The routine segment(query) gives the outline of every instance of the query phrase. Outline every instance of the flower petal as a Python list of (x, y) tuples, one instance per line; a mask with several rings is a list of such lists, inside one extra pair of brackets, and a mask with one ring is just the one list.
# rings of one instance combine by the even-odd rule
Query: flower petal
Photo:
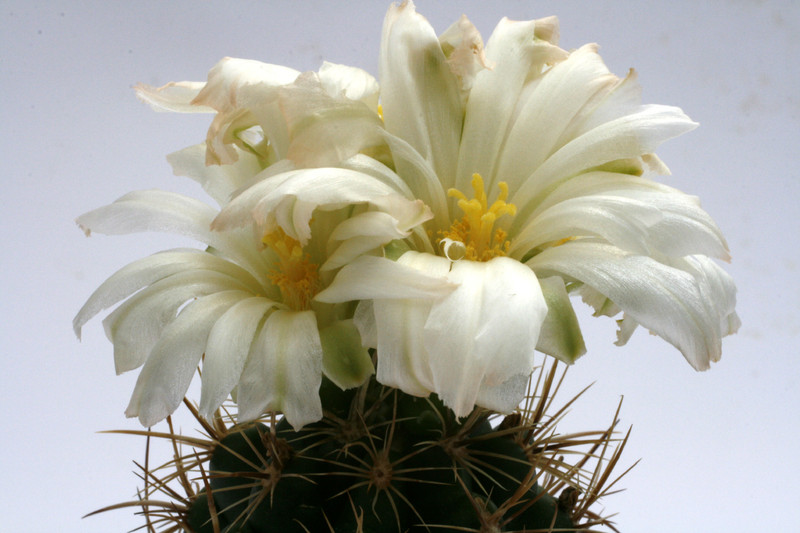
[(459, 20), (452, 24), (444, 33), (439, 36), (440, 43), (449, 65), (459, 84), (462, 106), (465, 104), (477, 73), (485, 68), (491, 68), (484, 52), (483, 41), (479, 32), (466, 16), (462, 15)]
[(407, 252), (397, 261), (371, 256), (362, 256), (341, 269), (332, 283), (324, 290), (317, 294), (315, 299), (320, 302), (333, 303), (370, 299), (406, 299), (417, 298), (428, 299), (440, 297), (454, 290), (456, 286), (445, 278), (449, 269), (449, 261), (445, 258), (414, 252)]
[(154, 87), (144, 84), (138, 84), (134, 86), (137, 97), (151, 106), (155, 111), (164, 112), (164, 111), (190, 113), (211, 113), (215, 110), (210, 107), (192, 103), (206, 84), (202, 82), (185, 82), (171, 82), (159, 88)]
[(192, 103), (212, 107), (217, 113), (207, 133), (207, 164), (228, 164), (236, 161), (237, 153), (231, 146), (238, 140), (238, 133), (256, 125), (260, 125), (273, 150), (275, 159), (282, 159), (288, 148), (288, 131), (277, 104), (277, 88), (293, 82), (300, 73), (294, 69), (250, 60), (227, 57), (218, 62), (209, 72), (207, 84)]
[(275, 302), (262, 297), (254, 297), (241, 300), (229, 308), (214, 324), (209, 334), (204, 356), (201, 395), (199, 410), (202, 416), (211, 419), (215, 410), (222, 404), (239, 381), (248, 355), (256, 334), (268, 310), (276, 306)]
[[(582, 197), (591, 204), (586, 213), (588, 217), (595, 218), (600, 212), (605, 221), (604, 232), (596, 231), (583, 232), (576, 227), (574, 235), (594, 234), (603, 236), (610, 242), (629, 251), (643, 252), (647, 255), (660, 254), (676, 257), (697, 254), (702, 254), (730, 261), (727, 244), (722, 233), (713, 220), (701, 207), (697, 198), (667, 186), (643, 177), (607, 172), (590, 172), (568, 180), (547, 195), (531, 215), (530, 220), (539, 222), (531, 222), (516, 236), (512, 248), (523, 249), (534, 243), (527, 238), (540, 232), (536, 225), (545, 226), (539, 217), (563, 202), (568, 203)], [(612, 214), (603, 205), (609, 201), (620, 207), (628, 204), (632, 206), (631, 212)], [(623, 223), (614, 230), (607, 224), (613, 219)], [(584, 221), (583, 226), (599, 228), (594, 222)], [(629, 220), (627, 227), (631, 232), (625, 237), (625, 220)], [(656, 218), (649, 212), (654, 208), (659, 214)], [(642, 206), (651, 206), (643, 211)], [(578, 213), (576, 218), (584, 218)]]
[[(225, 271), (227, 267), (235, 267), (230, 262), (199, 250), (189, 249), (164, 251), (136, 261), (122, 268), (110, 277), (98, 287), (78, 312), (73, 321), (73, 329), (80, 340), (82, 326), (98, 313), (124, 299), (144, 287), (151, 285), (159, 280), (187, 270), (210, 270)], [(247, 276), (246, 272), (236, 267), (237, 271), (236, 276), (243, 275)]]
[[(484, 263), (465, 261), (455, 262), (448, 277), (450, 281), (459, 284), (458, 288), (446, 297), (434, 303), (423, 332), (426, 348), (430, 358), (435, 391), (457, 416), (466, 416), (474, 407), (480, 387), (484, 384), (489, 387), (499, 385), (517, 376), (528, 376), (533, 368), (533, 358), (541, 326), (547, 313), (547, 308), (537, 277), (529, 268), (514, 260), (504, 257), (499, 257)], [(503, 406), (505, 411), (511, 411), (523, 397), (518, 397), (513, 404)]]
[(553, 276), (539, 280), (548, 310), (536, 345), (537, 350), (570, 364), (587, 352), (578, 321), (562, 278), (557, 276)]
[(191, 146), (167, 156), (168, 161), (173, 169), (173, 173), (177, 176), (187, 176), (197, 181), (210, 196), (221, 206), (227, 203), (235, 191), (242, 187), (261, 171), (260, 164), (257, 157), (250, 153), (234, 148), (237, 153), (237, 163), (226, 165), (206, 165), (206, 153), (207, 149), (205, 144)]
[(219, 270), (184, 270), (158, 281), (136, 293), (102, 321), (107, 337), (114, 343), (114, 353), (115, 367), (118, 374), (138, 367), (143, 364), (151, 350), (159, 340), (168, 324), (175, 320), (178, 309), (188, 301), (211, 294), (231, 290), (253, 290), (239, 278)]
[[(473, 173), (481, 174), (489, 186), (493, 187), (498, 158), (517, 110), (517, 101), (525, 83), (531, 77), (538, 75), (546, 64), (566, 58), (567, 53), (538, 35), (540, 27), (550, 28), (554, 19), (524, 21), (511, 21), (504, 18), (496, 27), (486, 46), (487, 60), (492, 63), (492, 68), (481, 71), (477, 75), (467, 103), (456, 181), (445, 182), (446, 187), (454, 187), (462, 191), (469, 190)], [(554, 31), (546, 31), (546, 36), (551, 37)]]
[(564, 135), (575, 120), (580, 121), (582, 114), (593, 109), (592, 102), (606, 94), (617, 83), (617, 77), (610, 74), (597, 52), (597, 45), (587, 45), (571, 53), (564, 61), (558, 62), (522, 94), (512, 117), (507, 140), (498, 149), (497, 157), (498, 163), (497, 176), (485, 176), (487, 182), (506, 181), (512, 190), (516, 190), (522, 182), (552, 154), (572, 137)]
[[(334, 166), (360, 152), (375, 149), (383, 144), (380, 132), (382, 124), (376, 107), (370, 107), (358, 100), (352, 100), (341, 94), (333, 96), (327, 91), (339, 88), (326, 87), (315, 73), (306, 73), (299, 76), (295, 82), (278, 90), (280, 109), (288, 127), (290, 142), (285, 156), (295, 162), (298, 167)], [(342, 93), (348, 94), (345, 88)]]
[[(679, 108), (659, 105), (646, 105), (636, 112), (602, 124), (568, 142), (533, 171), (512, 198), (513, 202), (519, 205), (532, 205), (532, 200), (536, 199), (544, 192), (570, 177), (612, 161), (636, 157), (654, 152), (656, 147), (665, 141), (695, 128), (697, 124), (691, 121)], [(518, 220), (528, 214), (518, 212)]]
[[(436, 34), (428, 22), (416, 12), (413, 2), (407, 1), (400, 5), (392, 5), (387, 13), (383, 27), (379, 67), (383, 116), (387, 129), (410, 144), (432, 167), (440, 178), (446, 181), (455, 175), (463, 112), (458, 82), (451, 70)], [(403, 169), (398, 167), (399, 174), (403, 175)]]
[(323, 353), (315, 316), (312, 311), (291, 311), (275, 310), (268, 318), (251, 348), (238, 386), (237, 401), (239, 405), (238, 420), (242, 422), (254, 419), (267, 411), (281, 411), (296, 430), (307, 424), (321, 419), (323, 414), (319, 392), (321, 381)]
[(154, 347), (139, 375), (132, 397), (126, 412), (127, 417), (138, 417), (144, 427), (150, 427), (173, 413), (183, 399), (205, 348), (210, 328), (217, 319), (232, 305), (243, 298), (249, 297), (250, 293), (233, 290), (213, 294), (199, 299), (187, 305), (174, 321), (167, 327)]
[(709, 368), (709, 362), (719, 360), (721, 352), (721, 338), (738, 328), (738, 318), (735, 313), (735, 288), (731, 279), (710, 259), (698, 256), (675, 262), (675, 266), (664, 264), (649, 257), (627, 253), (609, 245), (576, 241), (546, 250), (526, 262), (539, 276), (560, 275), (583, 282), (609, 298), (635, 321), (663, 338), (678, 348), (694, 369), (703, 370)]
[(369, 109), (377, 110), (378, 105), (380, 88), (376, 79), (371, 75), (362, 69), (350, 66), (332, 63), (324, 61), (318, 72), (319, 79), (326, 92), (334, 98), (341, 97), (364, 103)]

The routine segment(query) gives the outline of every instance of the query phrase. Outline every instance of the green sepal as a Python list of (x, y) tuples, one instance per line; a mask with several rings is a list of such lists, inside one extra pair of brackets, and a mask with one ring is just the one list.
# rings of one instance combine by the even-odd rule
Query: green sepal
[(586, 348), (577, 318), (562, 278), (557, 275), (539, 280), (540, 284), (548, 309), (537, 344), (536, 349), (569, 364), (573, 363), (577, 358), (586, 353)]
[(352, 320), (350, 319), (337, 322), (319, 331), (323, 353), (323, 369), (325, 376), (342, 389), (349, 389), (363, 384), (374, 372), (374, 367), (368, 349), (361, 345), (361, 337)]

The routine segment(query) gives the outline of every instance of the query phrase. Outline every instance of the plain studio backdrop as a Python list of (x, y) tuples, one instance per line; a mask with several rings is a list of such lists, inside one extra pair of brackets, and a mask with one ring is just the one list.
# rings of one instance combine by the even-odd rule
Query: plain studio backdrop
[[(72, 222), (76, 216), (136, 189), (163, 188), (204, 198), (192, 181), (173, 176), (164, 155), (203, 140), (211, 117), (156, 113), (135, 99), (131, 86), (138, 81), (158, 86), (173, 80), (205, 80), (207, 72), (222, 56), (236, 56), (316, 71), (323, 59), (361, 67), (377, 75), (379, 36), (388, 2), (55, 2), (1, 1), (0, 6), (0, 144), (3, 165), (1, 354), (2, 437), (0, 507), (4, 532), (103, 532), (132, 530), (144, 522), (127, 509), (82, 519), (84, 513), (137, 496), (136, 461), (144, 461), (143, 438), (97, 433), (102, 430), (139, 428), (123, 415), (137, 372), (115, 377), (111, 349), (98, 318), (87, 324), (81, 344), (71, 331), (71, 319), (95, 287), (127, 262), (169, 247), (195, 245), (184, 239), (156, 234), (86, 238)], [(797, 520), (798, 442), (800, 298), (798, 282), (798, 152), (800, 148), (800, 4), (793, 1), (705, 1), (567, 2), (555, 1), (441, 2), (419, 0), (417, 7), (440, 33), (465, 12), (487, 39), (499, 18), (528, 19), (558, 14), (561, 22), (561, 45), (568, 50), (595, 41), (611, 70), (621, 76), (636, 67), (647, 103), (679, 105), (702, 126), (666, 144), (657, 152), (673, 171), (663, 182), (697, 196), (727, 236), (734, 260), (725, 268), (736, 278), (742, 329), (724, 340), (722, 360), (705, 373), (695, 373), (675, 348), (639, 329), (626, 347), (614, 347), (614, 320), (581, 315), (589, 353), (568, 371), (563, 398), (595, 381), (564, 422), (563, 431), (606, 428), (622, 395), (621, 429), (634, 428), (621, 465), (642, 461), (619, 484), (625, 491), (603, 500), (622, 532), (691, 532), (784, 531)], [(187, 433), (196, 428), (184, 420)]]

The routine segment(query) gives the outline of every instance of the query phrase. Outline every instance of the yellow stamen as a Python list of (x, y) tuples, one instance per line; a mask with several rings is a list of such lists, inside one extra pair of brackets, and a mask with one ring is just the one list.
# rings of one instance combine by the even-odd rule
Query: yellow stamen
[(448, 190), (448, 196), (458, 199), (457, 205), (465, 214), (460, 220), (456, 220), (447, 231), (441, 233), (440, 243), (446, 239), (462, 243), (464, 248), (459, 247), (458, 255), (468, 260), (485, 262), (495, 257), (506, 255), (510, 246), (506, 232), (500, 228), (494, 229), (494, 223), (504, 215), (516, 216), (516, 205), (505, 202), (508, 197), (508, 186), (506, 182), (500, 182), (498, 186), (500, 191), (496, 200), (489, 207), (482, 177), (475, 173), (471, 182), (475, 197), (469, 200), (461, 191), (454, 189)]
[(320, 289), (318, 266), (310, 261), (310, 256), (304, 252), (299, 242), (285, 234), (283, 229), (279, 228), (269, 234), (265, 234), (262, 240), (267, 246), (275, 252), (279, 259), (279, 269), (271, 271), (268, 275), (270, 280), (279, 287), (283, 301), (290, 309), (299, 311), (309, 309), (312, 299)]

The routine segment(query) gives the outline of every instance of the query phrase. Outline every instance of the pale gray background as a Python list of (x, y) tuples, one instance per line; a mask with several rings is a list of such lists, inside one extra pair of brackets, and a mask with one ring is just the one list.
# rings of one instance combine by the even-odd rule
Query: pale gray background
[[(143, 461), (144, 443), (140, 438), (97, 434), (100, 430), (138, 427), (122, 416), (137, 373), (115, 377), (110, 349), (98, 319), (88, 324), (80, 345), (71, 332), (71, 318), (92, 290), (112, 272), (132, 260), (167, 247), (191, 244), (181, 239), (150, 235), (86, 239), (72, 222), (77, 215), (111, 201), (130, 190), (156, 187), (199, 195), (192, 182), (172, 176), (164, 155), (203, 139), (209, 117), (154, 113), (135, 99), (130, 86), (138, 81), (158, 85), (174, 80), (204, 80), (208, 69), (224, 55), (252, 58), (306, 70), (318, 68), (323, 58), (376, 72), (380, 28), (388, 2), (42, 2), (0, 1), (0, 143), (3, 181), (0, 338), (1, 374), (0, 529), (18, 532), (127, 531), (143, 523), (126, 510), (81, 520), (83, 513), (136, 496), (133, 460)], [(621, 428), (634, 428), (623, 464), (643, 459), (621, 484), (628, 490), (605, 501), (625, 532), (740, 531), (788, 530), (798, 523), (798, 441), (800, 298), (798, 275), (798, 160), (800, 124), (800, 5), (793, 1), (712, 1), (582, 2), (508, 1), (438, 2), (419, 0), (418, 8), (440, 32), (464, 12), (487, 37), (501, 16), (523, 19), (559, 14), (565, 49), (596, 41), (612, 71), (624, 76), (630, 66), (638, 69), (646, 102), (679, 105), (702, 126), (658, 151), (674, 172), (665, 182), (699, 196), (727, 235), (734, 259), (727, 267), (738, 281), (742, 331), (724, 341), (723, 360), (706, 373), (695, 373), (674, 348), (640, 330), (625, 348), (613, 347), (614, 325), (608, 318), (583, 321), (590, 353), (571, 370), (566, 385), (574, 391), (596, 380), (586, 399), (576, 405), (564, 430), (606, 427), (620, 396), (624, 395)]]

